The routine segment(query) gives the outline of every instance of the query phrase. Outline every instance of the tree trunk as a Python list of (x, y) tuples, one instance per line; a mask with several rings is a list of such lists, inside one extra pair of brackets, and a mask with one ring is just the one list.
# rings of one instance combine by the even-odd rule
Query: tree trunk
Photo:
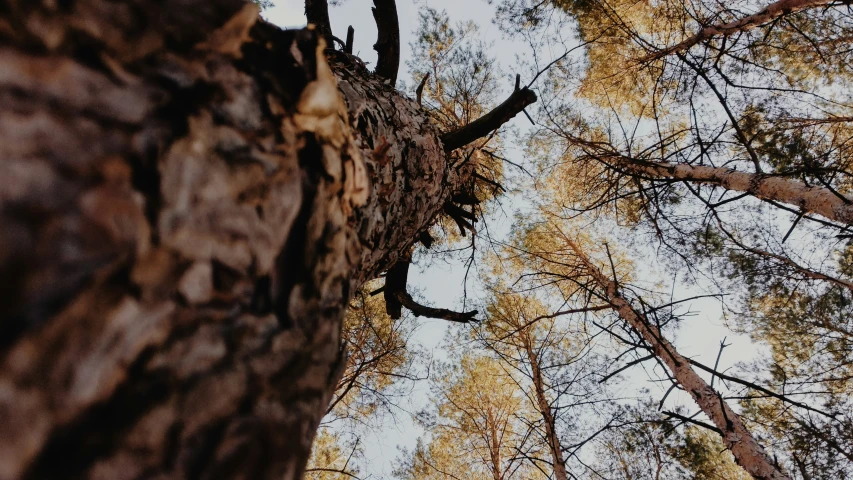
[(548, 444), (552, 458), (554, 477), (558, 480), (567, 480), (567, 474), (561, 444), (556, 431), (556, 422), (551, 407), (545, 394), (545, 387), (538, 357), (533, 350), (530, 337), (526, 328), (519, 332), (524, 348), (531, 366), (531, 374), (536, 394), (538, 409), (543, 418), (545, 425)]
[(176, 2), (85, 0), (9, 0), (0, 7), (0, 313), (0, 479), (91, 478), (300, 478), (318, 425), (345, 363), (339, 345), (342, 317), (351, 292), (393, 263), (469, 178), (474, 165), (453, 168), (437, 135), (419, 108), (345, 54), (328, 64), (315, 31), (283, 31), (257, 20), (257, 9), (238, 0), (183, 0)]
[(675, 163), (644, 161), (608, 154), (607, 159), (615, 167), (635, 175), (655, 180), (671, 179), (680, 181), (718, 185), (726, 189), (749, 194), (758, 198), (788, 204), (799, 208), (803, 211), (819, 214), (833, 221), (853, 226), (853, 200), (836, 193), (828, 188), (808, 186), (798, 181), (782, 177), (743, 172), (725, 168)]
[(592, 280), (603, 293), (618, 315), (638, 332), (651, 348), (656, 357), (665, 364), (679, 385), (692, 396), (697, 404), (719, 430), (725, 444), (732, 452), (737, 463), (757, 480), (790, 480), (790, 478), (777, 467), (747, 429), (738, 415), (731, 410), (726, 401), (691, 368), (689, 360), (678, 353), (672, 344), (663, 338), (659, 329), (650, 323), (642, 314), (635, 311), (628, 300), (622, 296), (615, 280), (607, 277), (585, 254), (582, 248), (567, 238), (568, 244), (588, 272)]

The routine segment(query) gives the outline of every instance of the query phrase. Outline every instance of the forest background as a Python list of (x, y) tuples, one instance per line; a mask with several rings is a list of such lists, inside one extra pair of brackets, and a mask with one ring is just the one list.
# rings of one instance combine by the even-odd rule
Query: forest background
[[(775, 367), (784, 373), (787, 353), (774, 336), (762, 337), (760, 328), (750, 327), (741, 317), (770, 316), (765, 309), (778, 310), (778, 315), (791, 315), (786, 309), (798, 310), (792, 314), (810, 316), (816, 308), (814, 295), (801, 301), (798, 308), (772, 300), (781, 296), (774, 288), (784, 290), (789, 303), (800, 287), (782, 288), (771, 281), (752, 278), (742, 283), (731, 279), (740, 275), (756, 277), (781, 276), (783, 281), (806, 282), (827, 280), (814, 277), (820, 271), (843, 277), (833, 265), (844, 250), (844, 232), (826, 233), (826, 225), (802, 226), (799, 232), (794, 228), (804, 215), (748, 203), (740, 210), (716, 211), (723, 203), (721, 195), (700, 221), (683, 230), (694, 230), (686, 234), (670, 218), (686, 218), (696, 214), (694, 207), (672, 203), (667, 218), (663, 207), (652, 213), (647, 205), (632, 205), (627, 201), (610, 212), (624, 197), (611, 198), (592, 207), (566, 208), (573, 200), (559, 197), (566, 194), (546, 179), (548, 175), (559, 175), (555, 158), (578, 153), (555, 152), (552, 139), (563, 134), (566, 143), (590, 147), (554, 128), (555, 118), (582, 126), (581, 114), (568, 113), (566, 106), (572, 102), (586, 114), (600, 117), (608, 114), (634, 121), (617, 125), (629, 150), (655, 134), (655, 124), (646, 121), (649, 117), (657, 120), (657, 134), (661, 140), (661, 112), (642, 112), (643, 108), (670, 108), (676, 118), (678, 108), (690, 102), (693, 118), (688, 120), (697, 131), (727, 115), (739, 117), (738, 121), (729, 123), (724, 119), (716, 140), (727, 134), (735, 136), (734, 144), (741, 139), (744, 122), (758, 128), (758, 115), (768, 115), (761, 109), (780, 108), (789, 121), (788, 130), (760, 133), (767, 137), (760, 154), (753, 152), (759, 132), (753, 132), (749, 141), (744, 142), (747, 156), (765, 156), (773, 163), (772, 155), (808, 157), (810, 152), (796, 151), (807, 129), (821, 124), (805, 115), (798, 117), (792, 114), (793, 107), (784, 103), (787, 90), (812, 98), (808, 102), (798, 98), (799, 108), (809, 113), (827, 112), (830, 104), (836, 109), (828, 118), (844, 118), (846, 92), (841, 91), (843, 82), (820, 79), (821, 72), (808, 72), (795, 79), (796, 75), (787, 75), (788, 89), (772, 85), (752, 100), (737, 90), (744, 87), (726, 78), (723, 92), (697, 91), (667, 99), (674, 103), (664, 106), (666, 95), (641, 90), (645, 88), (666, 90), (664, 81), (647, 83), (641, 74), (627, 75), (628, 81), (613, 80), (609, 93), (628, 97), (615, 100), (604, 94), (604, 105), (589, 85), (583, 86), (586, 68), (604, 70), (593, 73), (608, 81), (620, 75), (595, 62), (594, 48), (585, 43), (602, 42), (605, 54), (624, 56), (614, 45), (625, 48), (625, 43), (610, 42), (605, 28), (599, 27), (596, 38), (590, 38), (592, 28), (584, 24), (583, 14), (591, 15), (580, 1), (572, 7), (546, 9), (542, 4), (518, 2), (493, 3), (469, 1), (464, 2), (424, 1), (398, 4), (403, 59), (411, 59), (401, 70), (397, 86), (414, 97), (425, 72), (439, 73), (425, 83), (425, 100), (434, 110), (457, 110), (476, 118), (476, 114), (465, 111), (467, 101), (485, 111), (510, 91), (516, 73), (525, 84), (535, 77), (541, 82), (533, 87), (540, 95), (539, 109), (530, 109), (530, 120), (521, 115), (509, 123), (489, 147), (501, 164), (500, 183), (510, 188), (483, 210), (477, 235), (478, 249), (472, 249), (467, 238), (461, 238), (452, 231), (453, 225), (444, 225), (440, 247), (417, 252), (415, 258), (416, 274), (410, 275), (409, 284), (426, 303), (447, 308), (470, 309), (472, 305), (479, 309), (480, 326), (458, 325), (438, 320), (404, 316), (397, 332), (404, 341), (397, 346), (409, 352), (390, 365), (392, 378), (377, 380), (384, 375), (376, 372), (390, 366), (366, 363), (345, 374), (338, 409), (329, 412), (308, 471), (317, 478), (386, 478), (394, 474), (407, 478), (453, 478), (452, 468), (460, 469), (456, 474), (484, 469), (481, 474), (501, 478), (525, 478), (537, 474), (565, 478), (566, 472), (556, 473), (554, 460), (546, 455), (549, 433), (543, 424), (523, 417), (535, 418), (537, 411), (531, 362), (517, 359), (502, 348), (487, 324), (499, 324), (508, 302), (513, 306), (508, 317), (540, 309), (539, 316), (552, 314), (566, 304), (552, 304), (553, 297), (521, 288), (510, 294), (528, 266), (507, 266), (516, 256), (510, 246), (518, 247), (525, 220), (537, 215), (545, 202), (556, 202), (561, 213), (571, 210), (579, 213), (568, 224), (592, 232), (589, 249), (601, 251), (601, 245), (606, 245), (605, 257), (622, 259), (629, 269), (620, 273), (657, 304), (651, 311), (664, 310), (663, 323), (673, 322), (666, 334), (679, 353), (705, 366), (713, 365), (716, 371), (747, 378), (766, 385), (780, 379), (765, 375)], [(717, 440), (707, 434), (707, 419), (697, 408), (687, 393), (673, 390), (667, 374), (661, 365), (655, 365), (648, 356), (625, 352), (601, 339), (577, 340), (590, 333), (586, 330), (572, 339), (571, 329), (578, 326), (570, 321), (563, 324), (552, 323), (540, 340), (538, 353), (547, 356), (552, 348), (584, 353), (563, 364), (551, 357), (552, 362), (574, 372), (570, 382), (564, 372), (549, 378), (546, 397), (556, 411), (566, 409), (553, 423), (559, 427), (564, 449), (572, 453), (562, 460), (576, 476), (586, 478), (677, 478), (681, 475), (696, 478), (729, 478), (742, 474)], [(508, 398), (477, 400), (483, 402), (507, 402), (515, 406), (511, 416), (521, 417), (505, 421), (502, 426), (513, 433), (502, 438), (497, 455), (485, 455), (478, 451), (486, 447), (466, 437), (477, 436), (479, 426), (454, 423), (453, 417), (478, 406), (448, 405), (456, 392), (466, 398), (475, 396), (480, 387), (507, 391)], [(827, 455), (824, 460), (799, 458), (797, 444), (768, 421), (763, 439), (777, 445), (774, 457), (788, 453), (788, 468), (803, 478), (828, 478), (849, 473), (850, 441), (842, 439), (835, 456), (825, 452), (799, 452), (805, 457)], [(355, 28), (354, 53), (370, 65), (376, 58), (371, 46), (376, 28), (365, 3), (351, 0), (331, 8), (332, 32), (345, 32), (350, 24)], [(285, 28), (305, 25), (301, 1), (276, 1), (264, 11), (264, 17)], [(723, 381), (705, 370), (699, 374), (733, 402), (740, 401), (747, 412), (761, 409), (748, 401), (760, 397), (740, 384)], [(795, 360), (794, 370), (822, 355), (841, 360), (850, 359), (842, 352), (849, 347), (849, 329), (837, 324), (841, 345), (824, 345), (811, 352), (799, 352), (802, 356)], [(363, 315), (362, 321), (395, 324), (384, 316), (380, 297), (363, 292), (354, 302), (353, 311)], [(782, 391), (788, 396), (816, 408), (839, 408), (823, 398), (812, 398), (804, 385), (815, 383), (813, 377), (785, 392), (786, 379), (782, 380)], [(612, 16), (627, 24), (634, 20), (641, 24), (645, 7), (626, 3), (604, 3)], [(811, 156), (825, 159), (846, 152), (846, 131), (833, 131), (830, 149)], [(733, 225), (732, 217), (744, 216), (744, 212), (754, 218), (753, 225), (760, 228), (731, 234), (722, 224)], [(746, 4), (731, 7), (719, 17), (743, 15), (759, 8)], [(594, 406), (589, 408), (568, 402), (561, 396), (572, 397), (572, 387)], [(662, 38), (683, 38), (687, 33), (654, 32), (655, 25), (640, 25)], [(833, 158), (833, 181), (840, 179), (846, 163)], [(708, 243), (718, 244), (711, 260), (691, 260), (690, 256), (708, 254)], [(666, 236), (657, 221), (669, 226), (682, 238), (674, 240)], [(832, 317), (842, 318), (849, 305), (843, 297)], [(799, 32), (817, 52), (821, 50), (821, 43), (812, 40), (810, 34)], [(832, 375), (833, 388), (849, 383), (849, 378)], [(673, 250), (682, 252), (687, 268), (672, 260)], [(782, 425), (784, 415), (776, 411), (765, 415)], [(718, 237), (728, 235), (728, 245), (725, 238), (710, 238), (715, 221), (720, 227)], [(826, 248), (814, 248), (814, 235), (824, 237)], [(461, 457), (461, 464), (436, 456), (440, 450), (450, 457)], [(759, 246), (745, 246), (743, 238), (750, 235), (752, 241), (760, 239)], [(489, 383), (477, 384), (476, 377), (491, 377), (498, 386)], [(459, 87), (457, 75), (471, 79), (471, 85)], [(442, 91), (435, 77), (454, 85)], [(593, 99), (589, 104), (572, 98), (578, 90), (586, 100)], [(705, 239), (696, 239), (697, 225), (704, 229)], [(843, 63), (844, 53), (833, 51), (834, 60)], [(445, 63), (437, 66), (436, 51), (445, 56)], [(719, 103), (709, 102), (707, 95), (717, 93)], [(690, 194), (702, 199), (704, 194), (699, 187)], [(668, 141), (660, 140), (655, 148), (669, 148)], [(542, 304), (526, 305), (529, 298), (542, 300)], [(564, 329), (555, 341), (549, 336), (560, 329)], [(837, 23), (844, 26), (846, 12), (841, 14)], [(838, 125), (844, 122), (836, 119), (822, 124)], [(632, 445), (639, 441), (647, 443), (646, 449)], [(785, 65), (787, 69), (806, 68), (802, 65)], [(769, 243), (780, 249), (770, 253)], [(533, 406), (521, 407), (526, 398)], [(581, 12), (581, 22), (571, 13)], [(613, 425), (616, 418), (621, 422), (620, 429)], [(833, 369), (824, 363), (824, 374)], [(639, 13), (636, 19), (631, 18), (631, 10)], [(752, 74), (743, 70), (738, 73), (746, 77)], [(794, 275), (784, 269), (793, 265)], [(761, 425), (760, 414), (752, 420)], [(808, 132), (816, 145), (815, 132)], [(597, 386), (606, 378), (606, 388)], [(709, 118), (696, 118), (697, 112)], [(840, 369), (850, 368), (842, 361)], [(642, 221), (647, 214), (653, 221)], [(577, 189), (579, 184), (565, 181)], [(611, 256), (610, 248), (620, 253)], [(756, 298), (765, 305), (757, 307)], [(463, 94), (477, 93), (465, 99)], [(563, 221), (569, 216), (557, 214)], [(582, 438), (578, 443), (569, 439)], [(598, 408), (599, 403), (610, 406)]]

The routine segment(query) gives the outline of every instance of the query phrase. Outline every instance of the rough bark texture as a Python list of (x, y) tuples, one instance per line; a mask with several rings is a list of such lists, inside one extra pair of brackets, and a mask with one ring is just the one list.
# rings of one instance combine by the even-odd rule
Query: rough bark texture
[(693, 370), (688, 359), (679, 354), (672, 344), (662, 337), (660, 330), (649, 322), (645, 316), (635, 311), (629, 301), (621, 295), (617, 282), (603, 274), (578, 245), (570, 241), (569, 246), (575, 253), (619, 316), (638, 332), (648, 344), (657, 358), (664, 363), (680, 386), (692, 396), (697, 404), (720, 431), (725, 445), (731, 450), (736, 462), (757, 480), (791, 480), (788, 476), (777, 467), (747, 429), (738, 415), (732, 411), (725, 400)]
[(740, 32), (744, 32), (769, 23), (783, 16), (792, 14), (801, 11), (825, 6), (838, 3), (834, 0), (781, 0), (768, 5), (757, 13), (749, 15), (728, 23), (713, 25), (700, 29), (696, 34), (676, 44), (644, 57), (638, 61), (645, 62), (661, 58), (676, 53), (684, 51), (706, 40), (720, 36), (729, 36)]
[(853, 226), (853, 199), (843, 197), (827, 188), (808, 186), (798, 181), (782, 177), (742, 172), (726, 168), (634, 160), (614, 155), (607, 158), (616, 167), (645, 178), (654, 179), (668, 179), (717, 185), (729, 190), (746, 193), (761, 199), (774, 201), (795, 206), (806, 212), (816, 213), (830, 220)]
[(328, 65), (322, 54), (324, 44), (313, 31), (283, 31), (258, 21), (256, 8), (239, 0), (182, 0), (177, 2), (84, 0), (16, 0), (0, 6), (0, 265), (0, 479), (117, 478), (300, 478), (316, 428), (345, 364), (339, 346), (341, 322), (350, 291), (394, 263), (471, 174), (451, 167), (440, 140), (415, 102), (404, 98), (345, 55)]

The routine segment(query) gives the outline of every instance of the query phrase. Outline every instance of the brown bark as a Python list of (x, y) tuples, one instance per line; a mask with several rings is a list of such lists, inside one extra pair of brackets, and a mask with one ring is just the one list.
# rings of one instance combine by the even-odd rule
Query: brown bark
[(537, 355), (533, 348), (529, 333), (526, 328), (520, 331), (519, 335), (529, 362), (531, 366), (531, 375), (536, 393), (537, 407), (545, 423), (548, 445), (552, 458), (554, 477), (558, 480), (568, 480), (561, 444), (556, 429), (556, 421), (549, 402), (545, 393), (545, 389), (544, 380)]
[(727, 402), (691, 368), (689, 360), (678, 353), (674, 346), (662, 336), (660, 330), (649, 322), (643, 314), (636, 311), (629, 302), (620, 292), (616, 280), (608, 277), (588, 258), (582, 248), (572, 240), (565, 237), (570, 247), (588, 272), (592, 280), (601, 291), (619, 316), (641, 335), (651, 348), (656, 357), (669, 369), (672, 375), (681, 387), (691, 395), (697, 404), (719, 430), (726, 446), (731, 450), (736, 462), (757, 480), (790, 480), (789, 476), (780, 470), (754, 438), (738, 415), (729, 407)]
[(2, 339), (0, 363), (0, 479), (89, 478), (300, 478), (314, 434), (345, 364), (339, 349), (341, 319), (351, 291), (395, 262), (470, 177), (473, 165), (452, 169), (437, 134), (417, 105), (344, 56), (328, 65), (322, 54), (324, 44), (313, 31), (284, 31), (257, 21), (257, 10), (239, 0), (184, 0), (177, 2), (82, 0), (61, 3), (45, 0), (13, 0), (0, 9), (0, 253)]
[(784, 177), (736, 171), (732, 169), (699, 165), (648, 161), (630, 158), (606, 151), (601, 157), (612, 166), (629, 173), (645, 178), (661, 180), (672, 180), (713, 185), (718, 185), (725, 189), (749, 194), (759, 199), (779, 202), (797, 207), (804, 212), (815, 213), (833, 221), (853, 226), (853, 199), (837, 193), (828, 188), (809, 186), (799, 181)]

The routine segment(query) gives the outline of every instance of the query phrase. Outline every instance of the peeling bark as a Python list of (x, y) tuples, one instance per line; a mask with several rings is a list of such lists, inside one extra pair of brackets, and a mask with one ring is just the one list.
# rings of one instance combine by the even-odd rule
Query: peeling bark
[(674, 346), (662, 336), (660, 330), (648, 321), (642, 313), (637, 312), (626, 298), (622, 296), (616, 281), (603, 274), (599, 268), (587, 257), (582, 248), (573, 241), (567, 239), (567, 243), (588, 272), (592, 280), (604, 294), (607, 300), (622, 319), (637, 331), (648, 344), (657, 358), (669, 369), (672, 375), (681, 387), (690, 394), (700, 408), (720, 431), (726, 447), (730, 449), (737, 463), (757, 480), (790, 480), (790, 477), (778, 468), (748, 430), (738, 415), (729, 407), (727, 402), (691, 368), (689, 360), (678, 353)]
[(803, 211), (821, 215), (830, 220), (853, 226), (853, 199), (841, 196), (827, 188), (807, 186), (801, 182), (783, 177), (743, 172), (725, 168), (662, 162), (645, 161), (623, 157), (618, 155), (606, 155), (607, 159), (613, 166), (635, 175), (654, 180), (672, 179), (680, 181), (718, 185), (726, 189), (749, 194), (758, 198), (788, 204), (799, 208)]
[(695, 34), (679, 43), (665, 48), (639, 59), (638, 62), (642, 63), (662, 58), (669, 55), (685, 51), (702, 42), (718, 36), (729, 36), (738, 33), (748, 31), (769, 23), (783, 16), (790, 15), (805, 10), (836, 4), (836, 0), (781, 0), (768, 5), (760, 11), (731, 22), (704, 27)]
[(68, 2), (17, 0), (0, 9), (0, 215), (0, 329), (0, 479), (87, 478), (300, 478), (318, 425), (345, 365), (339, 346), (341, 323), (350, 292), (398, 260), (472, 174), (474, 165), (453, 169), (438, 135), (418, 106), (344, 54), (326, 62), (323, 42), (313, 30), (283, 31), (258, 20), (256, 7), (237, 0), (183, 0), (179, 2), (80, 0)]

